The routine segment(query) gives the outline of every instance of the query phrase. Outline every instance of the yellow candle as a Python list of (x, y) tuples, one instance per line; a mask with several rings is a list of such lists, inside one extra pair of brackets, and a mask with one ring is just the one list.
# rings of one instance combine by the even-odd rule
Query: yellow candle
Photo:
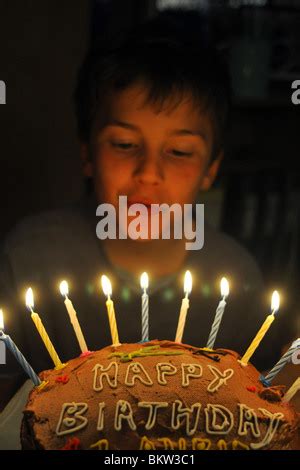
[(65, 298), (64, 302), (72, 325), (78, 342), (82, 353), (87, 353), (88, 349), (77, 317), (77, 314), (70, 299), (68, 297), (69, 291), (68, 287), (68, 283), (65, 280), (60, 283), (60, 291), (61, 293)]
[(284, 403), (285, 402), (289, 402), (293, 397), (300, 389), (300, 377), (298, 377), (295, 382), (294, 382), (290, 388), (286, 393), (283, 398)]
[(243, 365), (247, 365), (250, 359), (259, 345), (268, 330), (273, 322), (275, 318), (275, 314), (279, 308), (280, 300), (278, 292), (274, 291), (272, 295), (271, 307), (272, 313), (268, 315), (265, 321), (255, 337), (244, 355), (240, 361)]
[(27, 308), (31, 311), (31, 317), (40, 335), (49, 354), (54, 364), (56, 369), (61, 369), (66, 365), (61, 362), (57, 353), (46, 331), (38, 314), (33, 311), (34, 304), (32, 288), (28, 288), (26, 295), (26, 304)]
[(175, 342), (182, 342), (183, 333), (185, 325), (187, 313), (189, 306), (189, 301), (188, 296), (192, 289), (192, 277), (190, 271), (186, 271), (185, 275), (184, 284), (184, 288), (185, 296), (182, 300), (182, 302), (180, 312), (177, 329), (176, 333)]
[(101, 278), (101, 282), (103, 291), (107, 298), (106, 304), (112, 339), (112, 343), (115, 347), (116, 346), (120, 345), (116, 320), (113, 301), (112, 301), (110, 297), (112, 294), (112, 289), (110, 281), (107, 277), (108, 276), (103, 275)]

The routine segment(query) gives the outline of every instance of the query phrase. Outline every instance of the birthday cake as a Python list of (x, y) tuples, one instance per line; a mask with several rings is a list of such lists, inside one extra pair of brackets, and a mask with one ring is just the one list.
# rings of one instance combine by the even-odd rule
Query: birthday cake
[(190, 450), (286, 450), (297, 448), (298, 416), (292, 405), (283, 401), (283, 386), (266, 387), (260, 380), (260, 374), (252, 364), (242, 365), (236, 352), (223, 349), (211, 350), (168, 341), (155, 340), (147, 343), (127, 344), (111, 346), (71, 360), (60, 370), (46, 370), (39, 375), (43, 383), (31, 391), (24, 413), (21, 431), (22, 449), (69, 450), (83, 449), (90, 450), (132, 450), (136, 449), (157, 450), (169, 449)]

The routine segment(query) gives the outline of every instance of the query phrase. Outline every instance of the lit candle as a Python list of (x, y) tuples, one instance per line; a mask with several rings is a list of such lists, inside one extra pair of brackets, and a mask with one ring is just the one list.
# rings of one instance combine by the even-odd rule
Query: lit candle
[(300, 338), (298, 338), (298, 339), (294, 341), (288, 350), (275, 365), (266, 376), (264, 379), (268, 382), (271, 383), (271, 382), (274, 378), (290, 360), (294, 352), (299, 349), (300, 345)]
[(117, 327), (115, 314), (113, 301), (111, 300), (112, 290), (111, 284), (110, 281), (107, 276), (103, 275), (102, 274), (101, 280), (102, 288), (104, 293), (107, 297), (106, 305), (109, 321), (112, 339), (112, 343), (115, 347), (116, 346), (120, 345)]
[(13, 354), (26, 373), (31, 379), (35, 386), (39, 386), (42, 382), (32, 368), (11, 338), (6, 334), (4, 332), (4, 326), (3, 313), (0, 308), (0, 339)]
[(280, 303), (280, 298), (278, 292), (274, 291), (272, 295), (271, 307), (272, 313), (268, 315), (265, 321), (255, 337), (244, 355), (240, 361), (241, 365), (247, 365), (251, 357), (254, 353), (268, 330), (273, 322), (275, 318), (275, 313), (278, 311)]
[(69, 292), (68, 285), (67, 281), (63, 280), (60, 284), (60, 289), (61, 295), (65, 297), (64, 303), (66, 307), (72, 325), (77, 339), (81, 350), (84, 354), (88, 353), (88, 349), (77, 317), (77, 314), (74, 308), (72, 303), (68, 297)]
[(185, 296), (182, 300), (182, 301), (179, 318), (176, 335), (175, 340), (175, 342), (182, 342), (182, 338), (186, 320), (187, 313), (189, 306), (189, 301), (188, 296), (190, 293), (192, 289), (192, 277), (190, 271), (186, 271), (184, 281), (184, 290)]
[(300, 389), (300, 377), (298, 377), (294, 383), (292, 385), (288, 391), (287, 391), (282, 400), (284, 401), (282, 402), (289, 402)]
[(207, 344), (207, 348), (213, 349), (214, 345), (220, 326), (224, 312), (226, 304), (225, 298), (229, 295), (229, 285), (227, 279), (223, 277), (220, 284), (221, 288), (221, 294), (222, 298), (218, 305), (215, 316), (214, 321), (212, 326)]
[(55, 349), (46, 331), (38, 314), (32, 310), (34, 306), (33, 292), (31, 288), (29, 288), (26, 293), (26, 305), (28, 309), (31, 313), (31, 317), (38, 331), (51, 358), (54, 363), (56, 369), (61, 369), (66, 365), (61, 362)]
[(149, 341), (149, 297), (147, 293), (147, 291), (149, 284), (148, 276), (146, 272), (145, 272), (141, 275), (140, 282), (141, 288), (143, 289), (142, 300), (142, 341), (145, 342)]

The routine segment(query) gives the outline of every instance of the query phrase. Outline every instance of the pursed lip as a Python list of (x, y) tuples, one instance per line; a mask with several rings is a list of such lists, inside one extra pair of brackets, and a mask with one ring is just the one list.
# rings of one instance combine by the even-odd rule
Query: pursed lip
[(152, 200), (146, 199), (141, 199), (143, 198), (139, 199), (131, 199), (127, 201), (127, 208), (129, 209), (133, 204), (137, 204), (144, 205), (149, 213), (151, 210), (151, 215), (153, 215), (161, 213), (161, 214), (165, 212), (165, 208), (163, 209), (160, 207), (153, 207), (154, 203), (156, 206), (160, 206), (162, 204), (160, 203)]
[(127, 201), (127, 205), (129, 206), (133, 204), (142, 204), (146, 206), (151, 206), (153, 204), (159, 204), (155, 202), (150, 200), (142, 199), (136, 199), (134, 200), (129, 200)]

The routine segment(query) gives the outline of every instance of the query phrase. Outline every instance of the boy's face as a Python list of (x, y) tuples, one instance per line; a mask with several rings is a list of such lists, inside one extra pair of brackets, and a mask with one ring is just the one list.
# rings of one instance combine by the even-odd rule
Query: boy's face
[(210, 163), (213, 145), (213, 131), (209, 116), (199, 114), (199, 110), (195, 109), (190, 101), (181, 102), (177, 107), (167, 106), (160, 110), (152, 104), (145, 104), (146, 90), (142, 85), (135, 85), (112, 96), (101, 119), (95, 124), (89, 145), (82, 144), (82, 152), (85, 175), (93, 178), (97, 203), (109, 203), (118, 208), (118, 196), (127, 195), (129, 205), (138, 202), (146, 204), (178, 203), (181, 205), (194, 202), (198, 191), (208, 189), (216, 176), (219, 164), (219, 158)]

